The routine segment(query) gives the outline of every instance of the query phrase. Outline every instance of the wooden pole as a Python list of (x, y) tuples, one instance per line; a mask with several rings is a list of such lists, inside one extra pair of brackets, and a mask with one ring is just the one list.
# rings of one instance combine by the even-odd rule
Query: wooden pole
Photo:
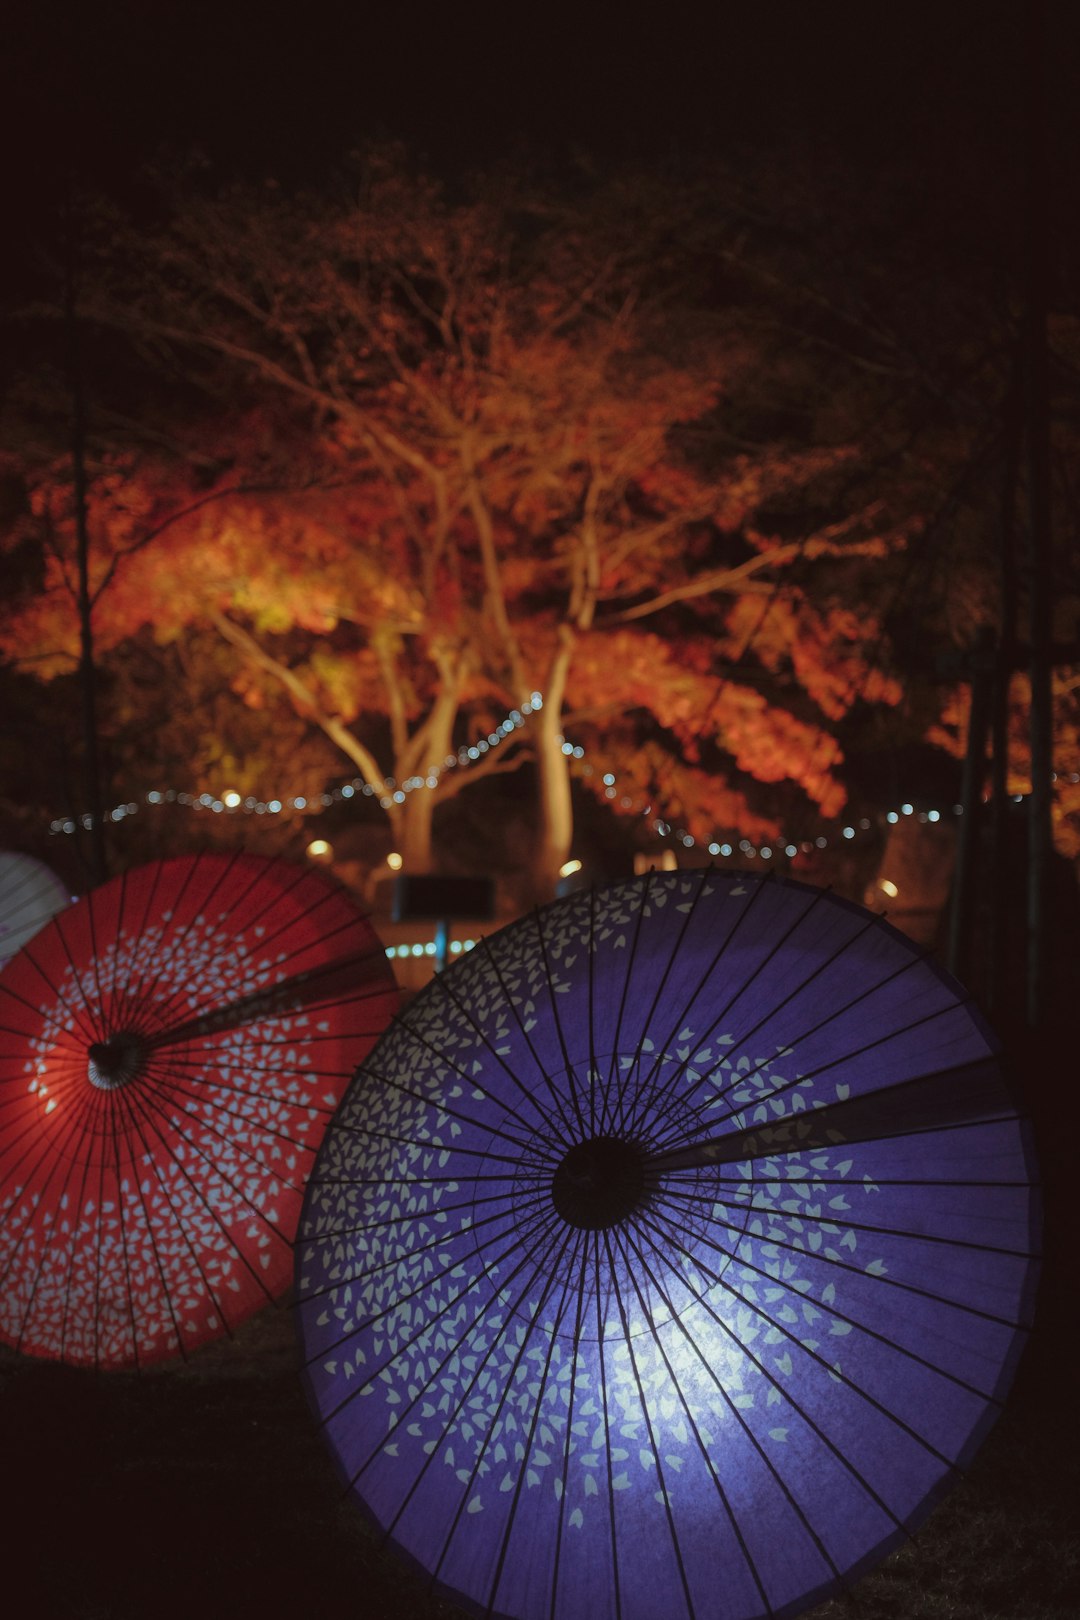
[(1027, 572), (1030, 626), (1030, 707), (1031, 791), (1028, 807), (1027, 968), (1027, 1017), (1032, 1030), (1040, 1027), (1045, 1020), (1049, 953), (1048, 905), (1052, 834), (1053, 719), (1051, 677), (1051, 563), (1050, 440), (1047, 341), (1047, 196), (1044, 93), (1047, 9), (1044, 0), (1029, 0), (1026, 33), (1026, 188), (1024, 362), (1024, 404), (1028, 514)]
[(80, 680), (84, 762), (84, 788), (90, 823), (88, 871), (95, 886), (105, 881), (107, 869), (101, 789), (96, 702), (96, 672), (94, 663), (87, 510), (86, 447), (86, 409), (72, 267), (74, 252), (69, 236), (68, 253), (69, 258), (65, 302), (69, 378), (72, 398), (72, 457), (77, 556), (78, 606), (80, 637)]
[(1010, 891), (1008, 770), (1009, 766), (1009, 704), (1011, 684), (1017, 656), (1017, 620), (1016, 513), (1022, 428), (1020, 404), (1020, 358), (1019, 353), (1004, 403), (1004, 463), (999, 515), (1000, 583), (999, 635), (992, 693), (991, 738), (990, 935), (986, 990), (987, 1009), (999, 1017), (1007, 1002), (1007, 946), (1009, 935), (1008, 903)]
[(964, 979), (970, 968), (969, 951), (980, 825), (992, 678), (995, 665), (992, 630), (984, 626), (979, 633), (971, 660), (971, 696), (967, 743), (961, 789), (962, 813), (958, 833), (947, 951), (949, 971)]

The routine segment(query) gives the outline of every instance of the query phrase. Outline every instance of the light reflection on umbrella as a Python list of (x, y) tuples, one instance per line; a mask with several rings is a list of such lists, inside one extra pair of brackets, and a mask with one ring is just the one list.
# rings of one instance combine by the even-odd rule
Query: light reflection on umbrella
[(992, 1038), (960, 988), (881, 918), (801, 884), (703, 871), (661, 874), (564, 900), (492, 936), (423, 992), (363, 1065), (324, 1141), (308, 1193), (297, 1245), (298, 1310), (310, 1397), (345, 1481), (387, 1536), (450, 1594), (480, 1612), (530, 1617), (744, 1617), (794, 1614), (853, 1580), (918, 1523), (972, 1454), (1000, 1406), (1029, 1323), (1035, 1271), (1030, 1146), (1000, 1073)]

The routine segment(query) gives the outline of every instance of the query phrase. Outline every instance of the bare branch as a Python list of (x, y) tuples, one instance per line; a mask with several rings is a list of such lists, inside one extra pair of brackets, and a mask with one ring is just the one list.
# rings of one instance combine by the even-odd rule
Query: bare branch
[(257, 667), (269, 674), (283, 686), (293, 700), (358, 768), (366, 781), (381, 797), (388, 793), (387, 784), (374, 756), (344, 724), (338, 717), (326, 714), (315, 695), (289, 667), (267, 653), (247, 631), (218, 612), (211, 612), (208, 617), (219, 633)]
[(839, 546), (829, 541), (816, 539), (792, 542), (754, 556), (732, 567), (709, 572), (605, 619), (604, 624), (624, 623), (647, 616), (675, 603), (739, 587), (742, 592), (751, 589), (753, 577), (770, 568), (782, 566), (798, 557), (880, 555), (880, 541), (872, 540)]
[(510, 752), (511, 744), (507, 743), (496, 752), (490, 752), (479, 761), (470, 765), (466, 771), (453, 771), (440, 777), (438, 788), (434, 790), (437, 802), (444, 803), (478, 780), (508, 774), (517, 770), (532, 758), (532, 749), (522, 745)]

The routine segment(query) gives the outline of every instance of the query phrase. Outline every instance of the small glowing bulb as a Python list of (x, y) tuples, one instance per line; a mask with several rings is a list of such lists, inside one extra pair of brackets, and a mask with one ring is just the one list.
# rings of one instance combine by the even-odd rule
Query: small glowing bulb
[(321, 838), (317, 838), (308, 843), (306, 850), (308, 857), (314, 860), (321, 860), (329, 858), (332, 853), (332, 847), (329, 842)]
[(393, 871), (399, 871), (402, 867), (403, 863), (403, 859), (400, 853), (396, 852), (390, 852), (386, 858), (386, 865)]
[(559, 872), (560, 877), (569, 877), (582, 869), (582, 862), (578, 859), (571, 859), (566, 862), (560, 867)]
[(228, 790), (222, 796), (222, 801), (227, 808), (233, 809), (239, 806), (242, 802), (241, 795), (236, 790)]
[(883, 892), (891, 898), (896, 897), (899, 891), (897, 885), (892, 881), (888, 879), (880, 879), (879, 886)]

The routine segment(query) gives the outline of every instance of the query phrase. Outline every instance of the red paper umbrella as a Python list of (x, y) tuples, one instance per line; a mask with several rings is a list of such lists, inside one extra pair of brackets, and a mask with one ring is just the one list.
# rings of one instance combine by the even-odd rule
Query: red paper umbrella
[(191, 1350), (233, 1327), (289, 1285), (292, 1245), (307, 1174), (325, 1127), (356, 1066), (385, 1027), (397, 1003), (393, 976), (375, 931), (350, 898), (316, 871), (249, 854), (208, 854), (157, 862), (113, 880), (55, 918), (0, 974), (0, 1338), (29, 1354), (104, 1367), (143, 1365)]

